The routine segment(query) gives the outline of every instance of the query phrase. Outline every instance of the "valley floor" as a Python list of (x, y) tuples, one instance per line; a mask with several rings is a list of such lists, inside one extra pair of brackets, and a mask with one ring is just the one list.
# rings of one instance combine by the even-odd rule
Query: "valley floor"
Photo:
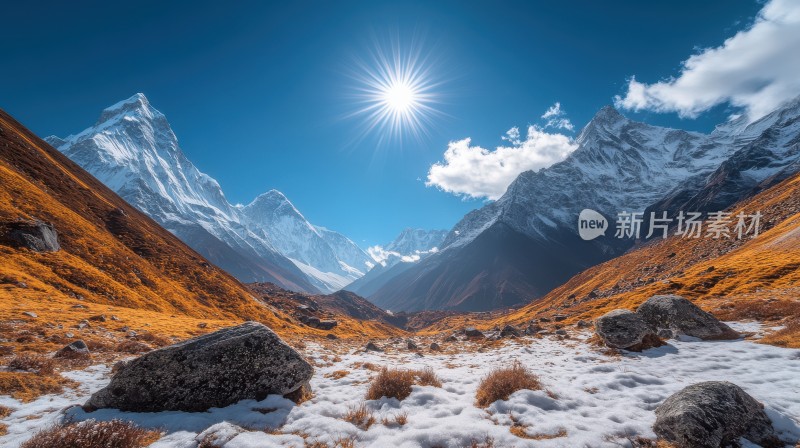
[[(216, 431), (216, 440), (225, 448), (274, 447), (303, 447), (318, 441), (333, 447), (337, 441), (352, 440), (356, 446), (387, 447), (449, 447), (478, 446), (511, 447), (608, 447), (629, 446), (636, 437), (654, 438), (651, 427), (655, 420), (654, 409), (668, 396), (690, 384), (710, 380), (727, 380), (739, 385), (765, 405), (767, 413), (783, 439), (794, 447), (800, 437), (800, 350), (775, 347), (746, 340), (711, 342), (669, 340), (669, 345), (636, 354), (605, 354), (586, 341), (590, 335), (587, 331), (562, 340), (548, 336), (504, 341), (495, 345), (464, 342), (445, 344), (443, 352), (433, 352), (419, 340), (422, 355), (406, 350), (405, 341), (384, 341), (386, 352), (364, 352), (361, 345), (345, 341), (307, 344), (303, 350), (317, 367), (311, 385), (315, 396), (299, 406), (275, 395), (259, 402), (249, 401), (203, 413), (128, 413), (104, 409), (89, 414), (77, 407), (62, 411), (65, 407), (82, 402), (109, 381), (109, 368), (102, 365), (64, 374), (82, 386), (62, 396), (43, 396), (26, 405), (8, 397), (0, 397), (0, 404), (15, 410), (0, 421), (8, 426), (8, 434), (0, 439), (1, 446), (16, 447), (38, 430), (65, 416), (77, 420), (127, 419), (145, 427), (162, 429), (166, 434), (151, 447), (197, 447), (198, 433)], [(516, 392), (506, 401), (497, 401), (486, 409), (474, 407), (476, 387), (489, 370), (499, 366), (508, 366), (517, 359), (539, 376), (546, 390)], [(378, 366), (416, 368), (432, 367), (442, 382), (442, 388), (414, 386), (412, 394), (401, 402), (395, 399), (363, 400), (370, 380)], [(345, 414), (364, 402), (376, 420), (366, 431), (342, 419)], [(731, 323), (739, 331), (761, 332), (759, 324)]]

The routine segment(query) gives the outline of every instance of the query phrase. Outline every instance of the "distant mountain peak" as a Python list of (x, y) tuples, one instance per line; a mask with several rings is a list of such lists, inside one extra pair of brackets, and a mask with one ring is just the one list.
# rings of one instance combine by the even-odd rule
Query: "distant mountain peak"
[(95, 125), (96, 126), (100, 125), (105, 122), (114, 120), (115, 118), (127, 115), (136, 114), (148, 119), (163, 118), (163, 114), (152, 107), (146, 96), (142, 93), (137, 93), (130, 97), (104, 109)]

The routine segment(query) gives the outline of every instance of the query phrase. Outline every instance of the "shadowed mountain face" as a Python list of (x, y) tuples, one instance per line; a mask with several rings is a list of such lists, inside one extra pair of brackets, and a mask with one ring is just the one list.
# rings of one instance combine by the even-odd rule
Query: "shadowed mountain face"
[[(708, 135), (658, 127), (628, 120), (611, 107), (604, 107), (575, 139), (579, 147), (564, 161), (539, 171), (522, 173), (499, 200), (466, 215), (448, 235), (439, 252), (399, 273), (383, 286), (367, 295), (377, 305), (395, 311), (410, 311), (436, 309), (472, 311), (517, 305), (542, 296), (579, 271), (622, 254), (633, 245), (633, 239), (614, 239), (614, 224), (618, 212), (675, 211), (717, 211), (795, 173), (798, 168), (798, 140), (800, 136), (800, 101), (795, 100), (752, 124), (744, 118), (722, 125)], [(583, 209), (593, 209), (604, 215), (612, 227), (606, 234), (590, 242), (582, 241), (577, 234), (578, 216)]]

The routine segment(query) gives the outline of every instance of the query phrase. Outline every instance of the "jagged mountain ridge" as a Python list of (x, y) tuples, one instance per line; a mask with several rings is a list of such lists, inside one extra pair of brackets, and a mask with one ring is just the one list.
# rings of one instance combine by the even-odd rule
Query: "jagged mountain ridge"
[[(282, 194), (278, 193), (282, 199), (274, 203), (276, 210), (267, 210), (263, 200), (243, 207), (230, 205), (217, 181), (196, 169), (181, 150), (165, 116), (154, 108), (143, 94), (137, 94), (104, 110), (96, 123), (82, 132), (65, 138), (48, 137), (47, 141), (115, 191), (137, 208), (143, 211), (213, 262), (243, 281), (270, 281), (292, 290), (311, 292), (333, 292), (361, 275), (370, 257), (344, 237), (327, 230), (320, 231), (308, 222)], [(301, 238), (293, 237), (282, 228), (269, 228), (270, 223), (290, 223), (297, 228), (306, 227), (311, 230)], [(302, 247), (314, 247), (320, 249), (313, 253), (303, 252)], [(359, 252), (363, 261), (360, 268), (346, 263), (359, 263)], [(346, 259), (345, 265), (330, 261)], [(278, 192), (269, 192), (262, 196), (274, 195)]]
[[(565, 160), (549, 168), (520, 174), (500, 199), (466, 215), (447, 236), (441, 251), (398, 275), (367, 297), (381, 307), (395, 311), (442, 309), (478, 311), (517, 305), (542, 296), (577, 272), (621, 254), (633, 245), (633, 240), (613, 239), (613, 227), (606, 236), (589, 242), (581, 240), (577, 234), (577, 216), (583, 208), (590, 208), (602, 213), (613, 226), (617, 212), (643, 210), (682, 189), (712, 191), (715, 181), (729, 164), (747, 172), (748, 182), (733, 185), (726, 199), (715, 204), (723, 207), (754, 192), (754, 187), (775, 176), (790, 176), (797, 163), (798, 108), (795, 100), (753, 124), (743, 118), (724, 124), (708, 135), (654, 126), (629, 120), (610, 106), (602, 108), (576, 138), (578, 148)], [(768, 152), (767, 162), (760, 162), (760, 152)], [(759, 169), (748, 169), (739, 159), (746, 161)]]
[(445, 230), (434, 230), (406, 228), (391, 242), (377, 251), (376, 258), (374, 265), (366, 274), (346, 287), (347, 290), (363, 296), (372, 294), (393, 278), (426, 257), (436, 252), (449, 232)]

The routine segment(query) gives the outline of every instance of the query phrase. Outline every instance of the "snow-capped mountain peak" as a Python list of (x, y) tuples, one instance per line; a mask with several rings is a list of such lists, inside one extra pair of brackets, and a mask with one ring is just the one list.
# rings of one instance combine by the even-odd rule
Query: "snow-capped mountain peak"
[(146, 213), (204, 255), (244, 281), (273, 281), (291, 289), (334, 292), (364, 273), (369, 257), (347, 238), (330, 231), (322, 232), (308, 221), (280, 191), (271, 190), (259, 196), (248, 206), (233, 206), (227, 200), (218, 182), (197, 169), (183, 152), (165, 116), (151, 105), (145, 95), (139, 93), (104, 109), (96, 123), (80, 133), (64, 138), (48, 137), (47, 141), (119, 194), (130, 203)]

